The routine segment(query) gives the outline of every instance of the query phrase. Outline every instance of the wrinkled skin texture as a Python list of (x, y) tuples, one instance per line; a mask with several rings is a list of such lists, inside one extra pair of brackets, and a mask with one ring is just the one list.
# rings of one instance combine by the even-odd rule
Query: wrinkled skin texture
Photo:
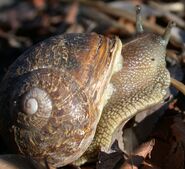
[(153, 34), (147, 33), (149, 34), (141, 34), (135, 39), (124, 45), (122, 50), (123, 62), (123, 67), (121, 71), (113, 75), (111, 82), (114, 86), (114, 90), (113, 94), (107, 104), (104, 108), (101, 118), (98, 124), (95, 136), (90, 146), (81, 158), (75, 162), (76, 165), (80, 165), (86, 162), (90, 162), (96, 159), (100, 150), (105, 151), (109, 150), (113, 141), (114, 141), (112, 137), (114, 132), (122, 123), (126, 121), (137, 113), (163, 101), (167, 93), (167, 90), (170, 84), (170, 76), (168, 71), (166, 68), (165, 56), (166, 54), (166, 44), (163, 39), (159, 36)]
[[(14, 150), (39, 160), (45, 159), (52, 166), (58, 167), (63, 166), (72, 162), (81, 156), (90, 144), (93, 138), (97, 124), (101, 115), (99, 108), (104, 90), (110, 79), (112, 74), (113, 64), (115, 57), (112, 53), (118, 40), (115, 38), (110, 39), (96, 34), (68, 34), (66, 35), (53, 37), (38, 44), (26, 52), (17, 59), (10, 68), (3, 80), (0, 88), (0, 132), (9, 146), (12, 145)], [(27, 98), (29, 102), (23, 101)]]

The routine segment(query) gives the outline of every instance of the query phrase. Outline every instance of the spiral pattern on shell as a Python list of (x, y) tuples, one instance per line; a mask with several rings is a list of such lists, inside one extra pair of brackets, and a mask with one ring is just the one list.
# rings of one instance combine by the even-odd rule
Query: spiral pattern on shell
[(92, 141), (101, 112), (99, 108), (104, 91), (111, 78), (116, 60), (117, 50), (121, 53), (121, 41), (114, 37), (110, 38), (95, 34), (69, 34), (51, 38), (38, 44), (19, 57), (10, 68), (6, 75), (0, 88), (0, 120), (3, 126), (0, 133), (2, 132), (6, 142), (13, 142), (8, 145), (15, 145), (15, 149), (22, 153), (30, 156), (36, 159), (46, 159), (50, 165), (57, 167), (63, 166), (74, 161), (83, 154)]
[[(34, 88), (33, 88), (24, 95), (21, 101), (22, 103), (22, 107), (23, 112), (29, 115), (33, 115), (33, 114), (37, 113), (37, 116), (48, 118), (51, 114), (52, 110), (52, 102), (47, 93), (43, 90), (36, 87)], [(42, 114), (41, 112), (42, 110)]]

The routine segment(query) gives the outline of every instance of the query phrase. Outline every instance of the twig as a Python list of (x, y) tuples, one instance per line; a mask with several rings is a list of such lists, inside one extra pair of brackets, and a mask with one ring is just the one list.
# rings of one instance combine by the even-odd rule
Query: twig
[[(31, 44), (31, 43), (30, 39), (29, 39), (25, 37), (17, 36), (11, 33), (4, 32), (1, 28), (0, 31), (0, 37), (4, 38), (8, 40), (12, 46), (16, 47), (20, 47), (21, 44), (19, 43), (23, 43), (27, 46), (30, 46)], [(11, 42), (12, 40), (12, 44)]]
[(106, 15), (100, 11), (97, 10), (97, 9), (86, 7), (81, 7), (81, 13), (88, 17), (89, 18), (99, 23), (106, 23), (106, 25), (110, 25), (112, 27), (128, 33), (128, 31), (125, 26), (125, 25), (114, 20), (110, 17)]
[(178, 62), (179, 63), (181, 58), (177, 56), (177, 54), (175, 50), (167, 49), (166, 57), (167, 55), (167, 57), (172, 59), (177, 63)]
[(178, 81), (178, 80), (171, 78), (171, 83), (173, 87), (174, 85), (174, 87), (185, 95), (185, 85), (181, 82)]
[[(165, 10), (167, 9), (161, 6), (161, 5), (156, 2), (152, 1), (149, 2), (149, 3), (151, 7), (155, 8), (161, 12), (167, 19), (168, 17), (168, 20), (172, 20), (173, 21), (179, 26), (185, 29), (185, 24), (184, 20), (183, 20), (179, 17), (178, 16), (173, 14), (167, 10)], [(166, 6), (168, 6), (167, 4)]]
[(76, 21), (76, 16), (77, 18), (79, 8), (78, 3), (76, 0), (74, 3), (73, 1), (73, 3), (68, 10), (68, 13), (65, 19), (68, 24), (74, 24)]
[(173, 12), (184, 12), (185, 9), (183, 3), (181, 2), (173, 2), (171, 3), (159, 3), (161, 7), (165, 10)]

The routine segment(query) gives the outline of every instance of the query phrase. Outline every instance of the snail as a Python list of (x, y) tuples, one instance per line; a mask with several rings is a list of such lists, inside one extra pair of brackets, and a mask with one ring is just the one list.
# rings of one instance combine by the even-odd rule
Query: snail
[(52, 37), (36, 45), (24, 53), (11, 65), (0, 86), (0, 132), (5, 140), (14, 150), (38, 160), (46, 160), (49, 166), (60, 167), (72, 163), (79, 165), (91, 161), (95, 159), (99, 150), (107, 150), (110, 146), (112, 142), (112, 134), (121, 123), (143, 110), (164, 100), (168, 88), (170, 84), (170, 76), (166, 66), (165, 58), (166, 46), (170, 37), (170, 31), (173, 26), (172, 22), (169, 24), (163, 36), (156, 35), (152, 33), (144, 33), (141, 22), (140, 7), (137, 7), (136, 24), (137, 34), (136, 38), (123, 45), (118, 37), (106, 37), (95, 33), (85, 34), (68, 34)]

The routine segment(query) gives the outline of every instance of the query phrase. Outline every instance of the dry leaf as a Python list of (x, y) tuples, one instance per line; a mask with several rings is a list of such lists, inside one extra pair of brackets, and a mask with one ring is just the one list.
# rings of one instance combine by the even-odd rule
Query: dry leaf
[(150, 157), (150, 154), (152, 150), (154, 145), (155, 145), (155, 140), (153, 139), (149, 141), (145, 143), (144, 143), (136, 149), (132, 155), (127, 159), (129, 160), (125, 160), (127, 161), (122, 165), (120, 169), (138, 169), (138, 168), (142, 163), (147, 156), (148, 154)]

